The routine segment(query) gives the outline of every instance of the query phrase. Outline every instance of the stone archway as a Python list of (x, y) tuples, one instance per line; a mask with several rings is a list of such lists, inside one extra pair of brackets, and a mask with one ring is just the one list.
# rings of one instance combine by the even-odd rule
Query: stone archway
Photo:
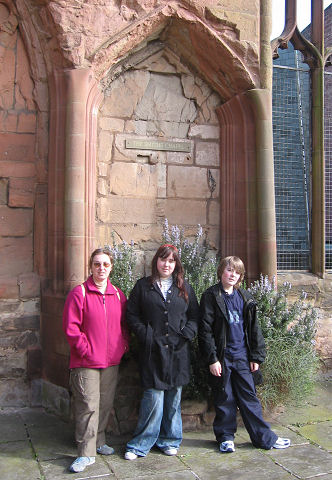
[[(171, 65), (177, 62), (216, 91), (223, 103), (219, 110), (220, 127), (220, 151), (222, 168), (221, 198), (234, 209), (221, 211), (221, 224), (227, 235), (223, 253), (239, 253), (247, 261), (252, 277), (259, 271), (274, 273), (273, 254), (273, 221), (266, 225), (262, 219), (268, 209), (259, 207), (262, 194), (268, 190), (273, 194), (265, 167), (266, 153), (272, 157), (272, 145), (264, 141), (262, 132), (272, 130), (268, 113), (260, 105), (270, 99), (259, 88), (259, 64), (257, 50), (248, 42), (241, 42), (235, 25), (207, 14), (207, 10), (191, 12), (182, 8), (182, 2), (176, 2), (170, 7), (162, 5), (116, 34), (89, 56), (90, 65), (80, 64), (80, 68), (60, 69), (51, 73), (51, 138), (52, 152), (50, 156), (49, 211), (53, 220), (49, 227), (49, 246), (53, 246), (49, 271), (50, 289), (43, 294), (42, 329), (44, 357), (44, 377), (52, 383), (66, 387), (67, 383), (66, 369), (68, 350), (61, 331), (61, 317), (65, 291), (84, 279), (87, 273), (86, 256), (96, 243), (95, 218), (96, 188), (97, 181), (96, 166), (98, 135), (98, 111), (103, 99), (103, 91), (116, 80), (152, 56), (151, 48), (168, 49), (173, 55)], [(263, 269), (259, 259), (265, 252), (268, 260)]]

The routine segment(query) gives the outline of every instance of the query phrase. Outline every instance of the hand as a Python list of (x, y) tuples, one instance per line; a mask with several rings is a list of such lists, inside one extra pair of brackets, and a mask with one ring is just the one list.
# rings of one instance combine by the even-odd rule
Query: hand
[(209, 369), (212, 375), (221, 377), (222, 369), (220, 362), (218, 361), (213, 364), (209, 365)]
[(250, 371), (253, 372), (258, 370), (259, 368), (259, 364), (254, 362), (250, 362)]

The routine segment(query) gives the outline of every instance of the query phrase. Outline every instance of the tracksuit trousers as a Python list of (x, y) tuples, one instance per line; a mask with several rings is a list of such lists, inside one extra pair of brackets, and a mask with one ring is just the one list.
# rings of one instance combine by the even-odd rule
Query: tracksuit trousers
[(217, 388), (213, 388), (214, 402), (216, 415), (214, 420), (213, 427), (217, 442), (220, 443), (227, 440), (233, 440), (237, 429), (236, 415), (239, 408), (244, 424), (249, 434), (252, 443), (256, 448), (271, 449), (278, 437), (270, 428), (270, 425), (264, 421), (260, 402), (257, 397), (252, 374), (250, 370), (249, 362), (247, 358), (226, 358), (225, 356), (223, 370), (223, 382), (220, 382), (223, 387)]

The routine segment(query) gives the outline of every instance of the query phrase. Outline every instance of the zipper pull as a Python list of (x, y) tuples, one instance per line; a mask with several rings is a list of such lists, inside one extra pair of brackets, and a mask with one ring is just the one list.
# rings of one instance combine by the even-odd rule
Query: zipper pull
[(103, 295), (103, 303), (105, 306), (105, 295)]

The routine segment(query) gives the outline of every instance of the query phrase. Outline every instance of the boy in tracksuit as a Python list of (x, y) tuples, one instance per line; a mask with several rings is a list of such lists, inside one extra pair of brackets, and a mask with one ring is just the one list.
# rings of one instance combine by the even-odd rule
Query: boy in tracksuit
[(229, 256), (220, 261), (217, 273), (220, 282), (207, 289), (202, 296), (201, 303), (201, 319), (199, 329), (199, 344), (202, 355), (208, 362), (210, 374), (210, 381), (214, 398), (215, 416), (213, 427), (220, 452), (225, 453), (235, 452), (234, 437), (237, 429), (236, 418), (237, 408), (239, 408), (244, 424), (249, 434), (252, 443), (255, 447), (265, 449), (290, 447), (290, 439), (278, 437), (270, 428), (269, 424), (264, 421), (260, 402), (256, 395), (254, 379), (259, 373), (259, 366), (265, 359), (265, 343), (258, 322), (256, 311), (256, 303), (248, 292), (240, 287), (245, 271), (242, 260), (234, 256)]

